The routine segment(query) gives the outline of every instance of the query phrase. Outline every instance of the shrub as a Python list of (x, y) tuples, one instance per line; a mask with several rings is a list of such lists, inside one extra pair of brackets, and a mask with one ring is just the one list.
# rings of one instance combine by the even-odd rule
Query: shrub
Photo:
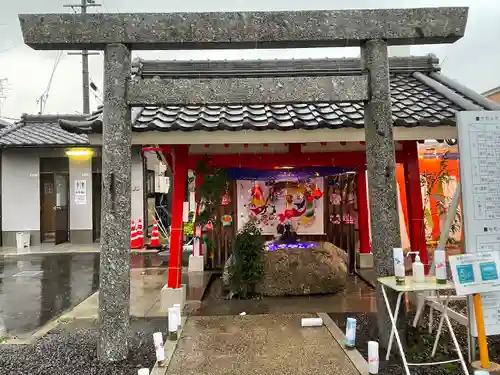
[(261, 280), (264, 274), (264, 257), (265, 241), (261, 230), (256, 225), (255, 220), (249, 220), (238, 233), (234, 243), (232, 255), (233, 259), (230, 268), (231, 279), (230, 282), (232, 295), (243, 299), (252, 297), (255, 293), (256, 284)]

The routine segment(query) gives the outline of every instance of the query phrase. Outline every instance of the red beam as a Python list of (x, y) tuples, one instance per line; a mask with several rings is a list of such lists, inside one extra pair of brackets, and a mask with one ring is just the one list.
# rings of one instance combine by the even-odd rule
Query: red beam
[(297, 156), (297, 154), (301, 154), (302, 152), (301, 148), (301, 144), (299, 143), (291, 143), (293, 144), (289, 144), (289, 153), (294, 154), (294, 156)]
[[(199, 162), (207, 160), (207, 163), (212, 166), (222, 168), (232, 168), (273, 169), (280, 166), (299, 167), (322, 167), (331, 166), (351, 168), (366, 164), (366, 157), (364, 152), (322, 152), (318, 153), (284, 153), (278, 154), (274, 153), (270, 154), (231, 154), (223, 155), (219, 154), (213, 155), (190, 155), (189, 169), (195, 169)], [(402, 163), (406, 158), (403, 152), (399, 151), (396, 154), (397, 162)]]
[(416, 141), (408, 141), (403, 144), (404, 151), (407, 155), (407, 159), (404, 165), (408, 218), (410, 233), (409, 233), (411, 248), (412, 251), (418, 251), (420, 256), (421, 261), (426, 267), (426, 272), (428, 268), (428, 257), (426, 245), (425, 230), (423, 202), (421, 188), (418, 153), (418, 146)]
[(182, 250), (183, 228), (183, 211), (187, 176), (188, 146), (183, 145), (176, 146), (173, 152), (173, 181), (172, 204), (171, 234), (170, 241), (170, 255), (168, 269), (168, 278), (167, 280), (169, 288), (180, 288), (182, 265)]
[(370, 232), (369, 228), (370, 224), (369, 219), (368, 198), (367, 193), (367, 179), (366, 172), (365, 168), (358, 170), (357, 177), (357, 197), (359, 214), (358, 217), (360, 248), (360, 253), (367, 254), (371, 252), (370, 236)]

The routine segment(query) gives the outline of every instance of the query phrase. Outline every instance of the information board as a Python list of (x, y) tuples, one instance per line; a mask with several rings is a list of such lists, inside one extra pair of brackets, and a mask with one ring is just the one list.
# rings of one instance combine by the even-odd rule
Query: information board
[[(460, 179), (462, 191), (462, 207), (464, 227), (465, 247), (467, 253), (487, 252), (491, 251), (500, 252), (500, 111), (465, 111), (457, 114), (457, 124), (460, 158)], [(486, 332), (488, 336), (500, 334), (500, 292), (482, 293), (483, 308)], [(470, 308), (470, 326), (472, 335), (477, 337), (477, 332), (473, 308)]]
[(499, 262), (499, 253), (495, 251), (482, 251), (474, 254), (469, 254), (450, 256), (449, 261), (457, 295), (463, 296), (472, 295), (478, 293), (488, 293), (500, 291), (500, 284), (498, 264)]

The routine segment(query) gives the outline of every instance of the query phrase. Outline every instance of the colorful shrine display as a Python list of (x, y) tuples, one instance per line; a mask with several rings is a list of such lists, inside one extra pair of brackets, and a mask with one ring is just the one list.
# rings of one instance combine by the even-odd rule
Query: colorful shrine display
[(239, 213), (238, 228), (242, 228), (247, 219), (251, 217), (257, 220), (259, 226), (265, 234), (276, 235), (277, 224), (291, 223), (294, 231), (300, 234), (324, 234), (323, 178), (311, 178), (304, 180), (296, 180), (298, 179), (262, 181), (241, 180), (237, 181), (238, 195), (237, 209)]

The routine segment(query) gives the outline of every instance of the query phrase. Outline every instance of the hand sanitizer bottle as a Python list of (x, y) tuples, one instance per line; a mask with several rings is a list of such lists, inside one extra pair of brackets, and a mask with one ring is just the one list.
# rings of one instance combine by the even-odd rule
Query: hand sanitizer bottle
[(420, 257), (417, 253), (415, 259), (412, 266), (412, 270), (413, 278), (414, 282), (421, 283), (425, 282), (425, 277), (424, 266), (421, 262)]
[(440, 249), (436, 249), (434, 253), (435, 273), (436, 279), (436, 283), (439, 284), (446, 284), (447, 280), (446, 254), (444, 250)]
[(403, 249), (401, 248), (395, 248), (393, 249), (394, 271), (397, 285), (404, 285), (405, 283), (405, 275), (404, 260), (404, 256)]

